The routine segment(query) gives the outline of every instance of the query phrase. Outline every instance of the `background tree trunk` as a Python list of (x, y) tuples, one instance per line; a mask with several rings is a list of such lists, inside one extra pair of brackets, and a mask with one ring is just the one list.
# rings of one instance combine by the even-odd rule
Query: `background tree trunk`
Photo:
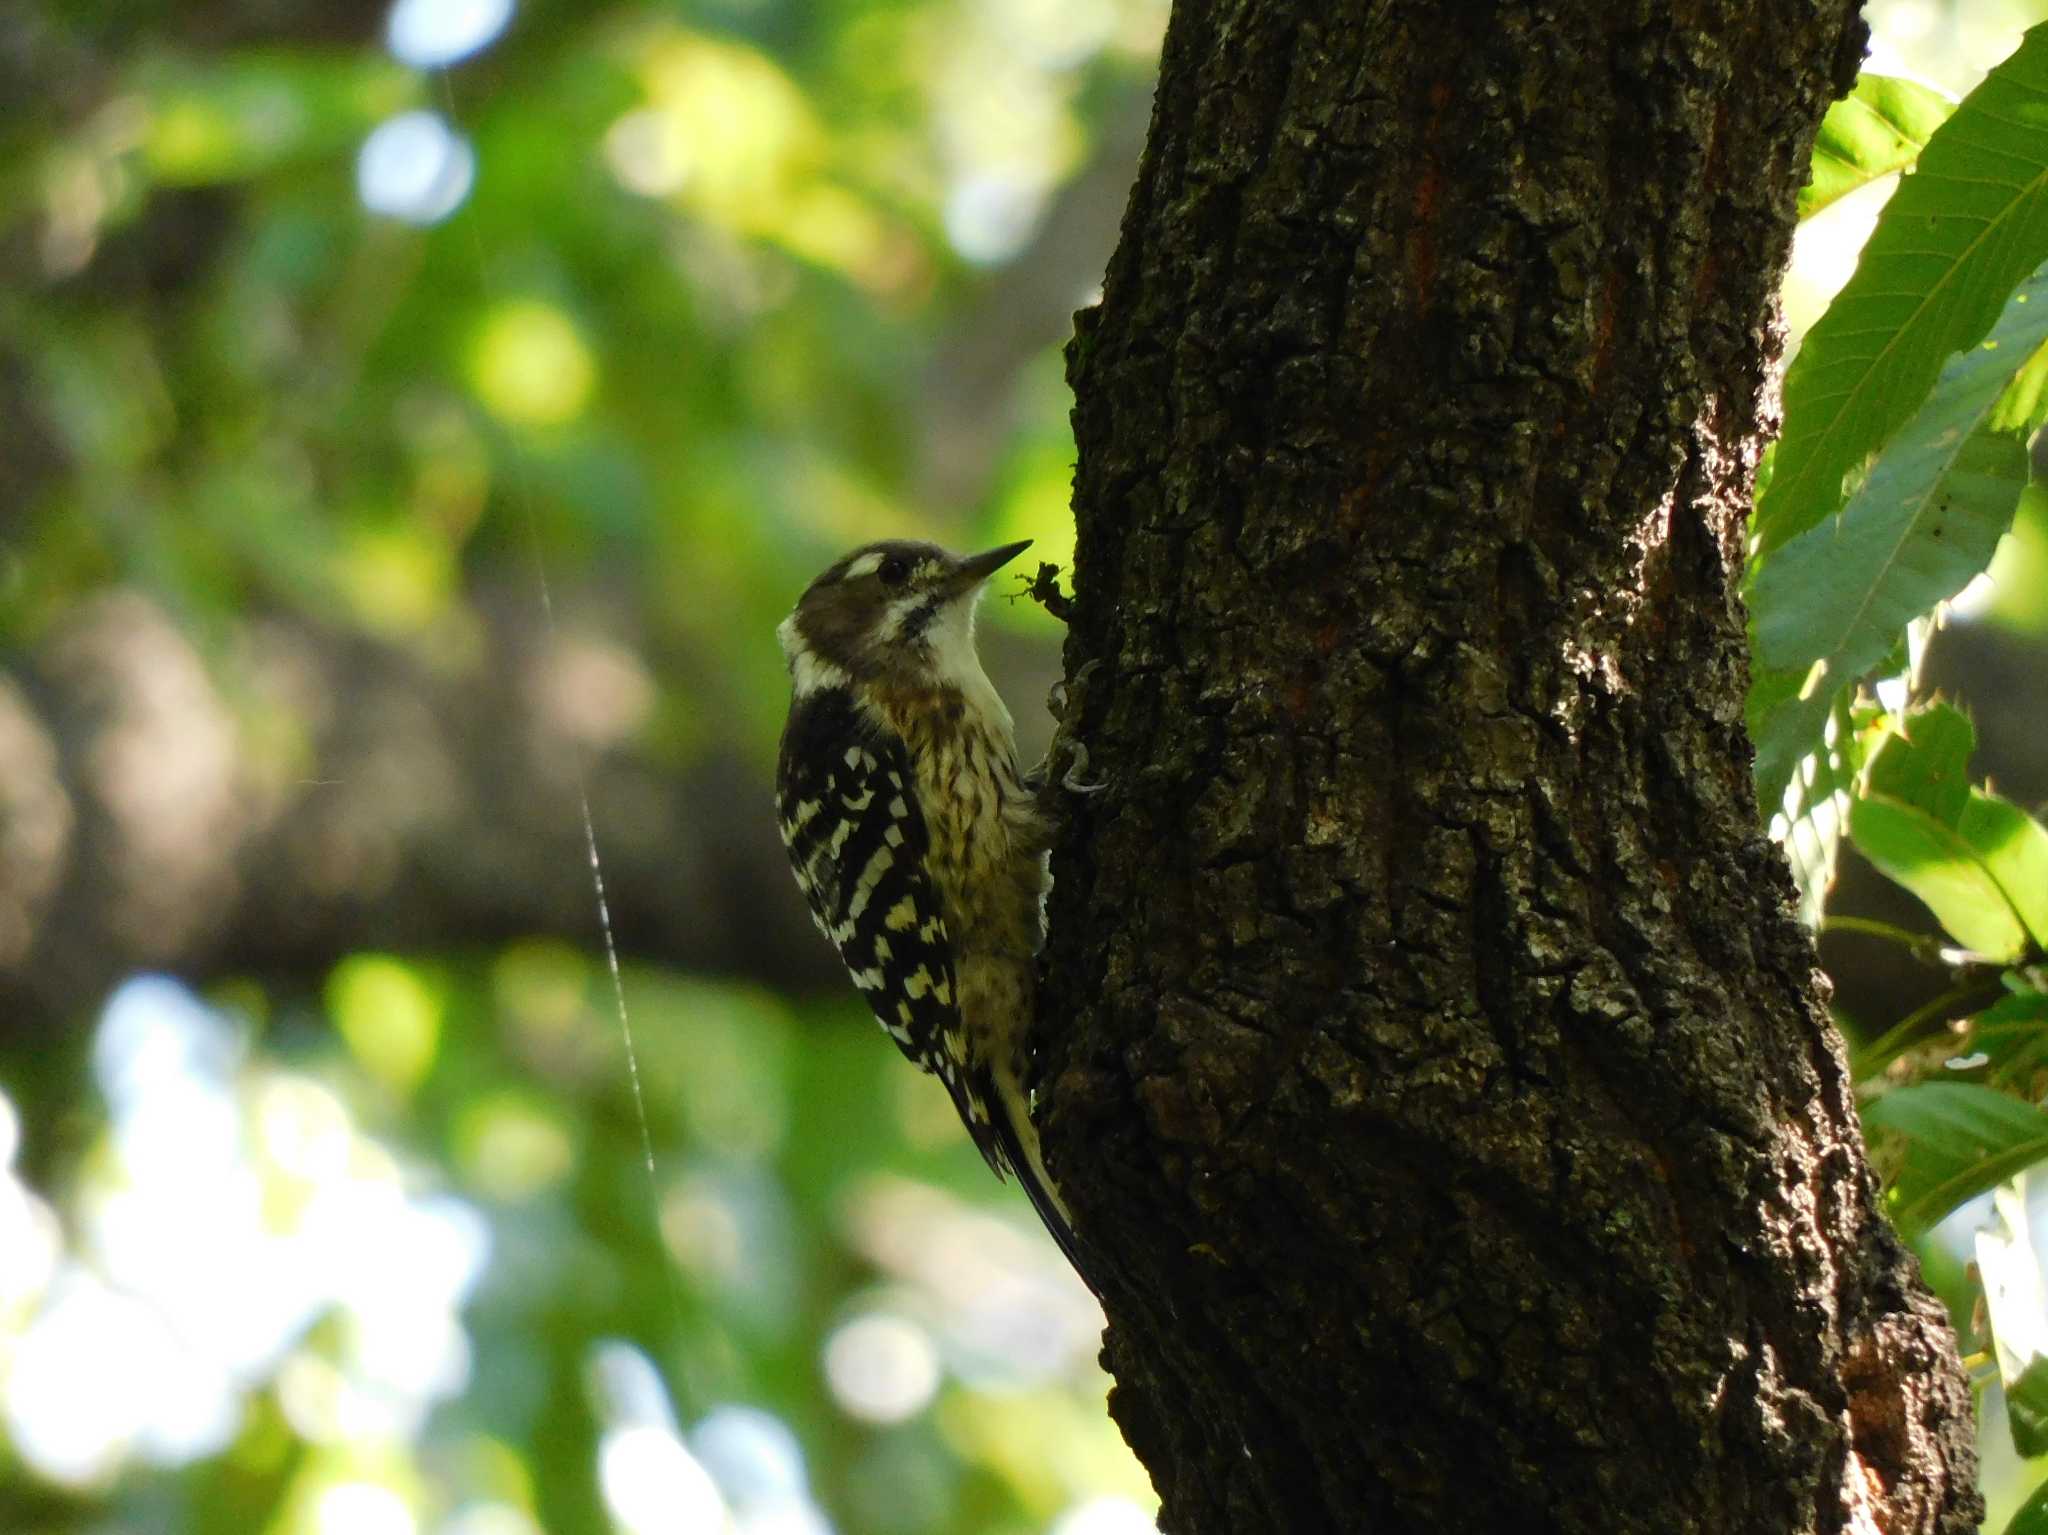
[(1946, 1320), (1875, 1204), (1845, 1067), (1778, 853), (1761, 836), (1742, 721), (1747, 649), (1736, 587), (1753, 472), (1774, 420), (1775, 294), (1814, 127), (1857, 66), (1865, 33), (1848, 0), (1649, 7), (1182, 0), (1168, 33), (1151, 136), (1103, 296), (1074, 339), (1079, 594), (1068, 671), (1101, 661), (1072, 700), (1105, 792), (1079, 805), (1058, 849), (1044, 1039), (1048, 1150), (1097, 1259), (1118, 1420), (1158, 1484), (1168, 1531), (1951, 1531), (1976, 1521), (1970, 1404)]

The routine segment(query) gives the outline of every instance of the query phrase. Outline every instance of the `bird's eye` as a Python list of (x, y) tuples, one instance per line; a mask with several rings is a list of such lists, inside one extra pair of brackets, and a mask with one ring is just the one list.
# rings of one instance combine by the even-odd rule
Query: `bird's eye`
[(908, 561), (901, 557), (892, 556), (884, 559), (877, 568), (877, 574), (880, 580), (885, 586), (894, 587), (902, 585), (909, 578), (910, 568)]

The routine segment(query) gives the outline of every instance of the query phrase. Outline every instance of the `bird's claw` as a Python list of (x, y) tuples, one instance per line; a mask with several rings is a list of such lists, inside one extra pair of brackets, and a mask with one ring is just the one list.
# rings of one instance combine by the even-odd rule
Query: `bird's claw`
[(1088, 753), (1084, 744), (1077, 742), (1070, 742), (1072, 759), (1066, 772), (1059, 780), (1061, 786), (1070, 792), (1086, 796), (1100, 792), (1108, 786), (1106, 781), (1087, 781), (1080, 778), (1088, 766)]
[(1064, 722), (1068, 708), (1070, 691), (1084, 688), (1088, 679), (1103, 663), (1099, 657), (1082, 664), (1070, 681), (1064, 678), (1055, 683), (1049, 692), (1047, 700), (1048, 712), (1058, 721)]
[[(1048, 710), (1058, 723), (1043, 763), (1032, 776), (1039, 783), (1054, 783), (1071, 793), (1091, 795), (1107, 787), (1107, 782), (1090, 782), (1084, 778), (1088, 761), (1087, 749), (1082, 743), (1068, 738), (1067, 727), (1071, 695), (1084, 688), (1089, 677), (1102, 663), (1098, 657), (1086, 663), (1075, 672), (1071, 680), (1063, 679), (1053, 685), (1047, 700)], [(1058, 772), (1055, 766), (1064, 755), (1067, 763), (1064, 773)]]

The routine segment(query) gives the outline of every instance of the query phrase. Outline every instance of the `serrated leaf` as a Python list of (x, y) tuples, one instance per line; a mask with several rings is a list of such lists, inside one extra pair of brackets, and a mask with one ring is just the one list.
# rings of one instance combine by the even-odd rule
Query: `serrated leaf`
[(1866, 792), (1896, 799), (1929, 813), (1951, 828), (1959, 823), (1972, 791), (1967, 769), (1976, 744), (1974, 727), (1966, 714), (1946, 703), (1935, 703), (1906, 715), (1897, 728), (1888, 729), (1869, 755), (1866, 773)]
[(1800, 893), (1800, 917), (1810, 928), (1817, 928), (1822, 919), (1827, 891), (1832, 883), (1849, 808), (1864, 762), (1866, 739), (1845, 696), (1838, 695), (1819, 750), (1814, 754), (1809, 771), (1795, 775), (1784, 796), (1783, 825), (1772, 825), (1773, 836), (1782, 844)]
[(1939, 93), (1909, 80), (1865, 73), (1859, 77), (1852, 92), (1829, 108), (1815, 142), (1810, 178), (1799, 199), (1798, 216), (1802, 221), (1866, 184), (1911, 165), (1934, 133), (1954, 109), (1954, 104)]
[(1842, 503), (1844, 480), (1919, 409), (1948, 355), (1976, 345), (1989, 332), (2014, 288), (2048, 257), (2048, 28), (2037, 26), (1935, 132), (1884, 211), (1852, 278), (1807, 336), (1785, 379), (1785, 423), (1768, 489), (1760, 496), (1752, 529), (1758, 553), (1765, 554), (1822, 521)]
[(1948, 360), (1924, 406), (1902, 430), (1839, 516), (1820, 523), (1753, 561), (1748, 593), (1759, 678), (1799, 675), (1804, 694), (1793, 703), (1751, 712), (1762, 802), (1771, 804), (1801, 757), (1814, 750), (1817, 724), (1836, 693), (1855, 683), (1885, 656), (1906, 624), (1955, 594), (1985, 569), (2011, 522), (2029, 474), (2023, 439), (1984, 427), (2016, 375), (2048, 338), (2048, 265), (2030, 275), (1983, 343)]
[(2048, 1114), (2011, 1096), (1975, 1084), (1927, 1082), (1894, 1089), (1864, 1105), (1865, 1126), (1900, 1134), (1907, 1148), (1899, 1174), (1886, 1194), (1895, 1224), (1909, 1236), (1922, 1231), (1966, 1201), (2048, 1157)]
[(1796, 813), (1802, 796), (1795, 788), (1807, 772), (1817, 771), (1816, 759), (1830, 714), (1850, 696), (1847, 685), (1824, 685), (1828, 680), (1812, 675), (1811, 669), (1772, 669), (1758, 661), (1753, 664), (1750, 691), (1745, 710), (1748, 731), (1756, 752), (1753, 775), (1766, 819), (1782, 810), (1788, 817)]
[(2030, 935), (2036, 948), (2048, 949), (2048, 828), (2002, 797), (1973, 788), (1958, 823), (1958, 832), (1976, 855)]
[(1946, 931), (1963, 947), (1992, 959), (2010, 960), (2025, 950), (2027, 933), (1998, 883), (1960, 833), (1916, 805), (1867, 793), (1852, 804), (1849, 821), (1851, 836), (1859, 851), (1878, 869), (1926, 903)]

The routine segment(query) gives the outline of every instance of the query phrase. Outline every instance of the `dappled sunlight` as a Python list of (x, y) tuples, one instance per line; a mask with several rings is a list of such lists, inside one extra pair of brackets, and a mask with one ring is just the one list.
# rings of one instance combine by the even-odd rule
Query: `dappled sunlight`
[(1041, 1233), (1002, 1218), (920, 1183), (879, 1177), (862, 1185), (848, 1211), (854, 1242), (878, 1267), (914, 1288), (944, 1350), (948, 1366), (966, 1382), (982, 1385), (1036, 1384), (1092, 1371), (1102, 1325), (1100, 1306)]
[[(128, 983), (108, 1002), (95, 1037), (94, 1068), (108, 1107), (107, 1145), (78, 1188), (78, 1226), (66, 1256), (51, 1262), (49, 1221), (15, 1184), (4, 1204), (31, 1212), (24, 1225), (45, 1234), (39, 1302), (7, 1313), (0, 1342), (0, 1390), (12, 1445), (39, 1475), (74, 1486), (101, 1483), (134, 1459), (172, 1466), (223, 1450), (241, 1430), (250, 1394), (274, 1379), (286, 1417), (311, 1442), (413, 1437), (433, 1404), (463, 1390), (469, 1375), (469, 1348), (458, 1317), (486, 1264), (490, 1239), (480, 1216), (456, 1199), (410, 1195), (396, 1164), (326, 1089), (300, 1075), (252, 1065), (238, 1028), (171, 981), (148, 976)], [(312, 1529), (330, 1529), (329, 1499), (356, 1507), (337, 1485), (313, 1501)], [(17, 1284), (38, 1278), (14, 1249)], [(324, 1317), (342, 1324), (330, 1333), (315, 1329)], [(381, 1495), (360, 1508), (387, 1509)]]
[[(1144, 1484), (1101, 1413), (1097, 1307), (1040, 1234), (912, 1178), (851, 1179), (834, 1200), (879, 1276), (815, 1322), (814, 1230), (774, 1166), (782, 1138), (785, 1055), (774, 999), (701, 982), (636, 975), (649, 1081), (692, 1084), (656, 1098), (652, 1185), (631, 1123), (614, 1125), (621, 1198), (598, 1228), (642, 1253), (630, 1268), (559, 1224), (559, 1206), (591, 1156), (590, 1136), (529, 1084), (475, 1077), (473, 1000), (489, 997), (555, 1067), (554, 1030), (612, 1032), (588, 957), (529, 944), (473, 978), (390, 954), (358, 953), (333, 969), (323, 991), (332, 1032), (316, 1057), (284, 1065), (269, 1037), (165, 977), (135, 977), (108, 1001), (93, 1037), (92, 1070), (107, 1112), (103, 1140), (77, 1167), (63, 1217), (13, 1175), (0, 1177), (0, 1435), (37, 1480), (90, 1492), (122, 1486), (136, 1468), (258, 1456), (284, 1434), (302, 1450), (282, 1481), (275, 1535), (532, 1535), (547, 1529), (539, 1487), (509, 1449), (473, 1436), (521, 1367), (521, 1345), (476, 1323), (540, 1301), (535, 1284), (643, 1288), (656, 1318), (687, 1325), (681, 1372), (619, 1336), (580, 1346), (573, 1412), (589, 1419), (584, 1478), (614, 1530), (830, 1535), (835, 1525), (798, 1436), (777, 1412), (747, 1402), (745, 1347), (795, 1346), (794, 1374), (770, 1396), (832, 1411), (857, 1439), (905, 1432), (993, 1473), (1046, 1519), (1110, 1520)], [(447, 1123), (447, 1165), (474, 1198), (457, 1195), (416, 1156), (364, 1127), (399, 1106)], [(880, 1436), (834, 1473), (849, 1508), (866, 1508), (865, 1479), (898, 1452)], [(747, 1154), (679, 1156), (666, 1126), (691, 1097), (685, 1116)], [(845, 1045), (878, 1081), (902, 1074), (863, 1027)], [(21, 1123), (0, 1097), (0, 1166), (19, 1165)], [(445, 1108), (433, 1107), (452, 1068), (472, 1084)], [(611, 1052), (593, 1090), (616, 1091)], [(943, 1501), (945, 1477), (916, 1495)]]

